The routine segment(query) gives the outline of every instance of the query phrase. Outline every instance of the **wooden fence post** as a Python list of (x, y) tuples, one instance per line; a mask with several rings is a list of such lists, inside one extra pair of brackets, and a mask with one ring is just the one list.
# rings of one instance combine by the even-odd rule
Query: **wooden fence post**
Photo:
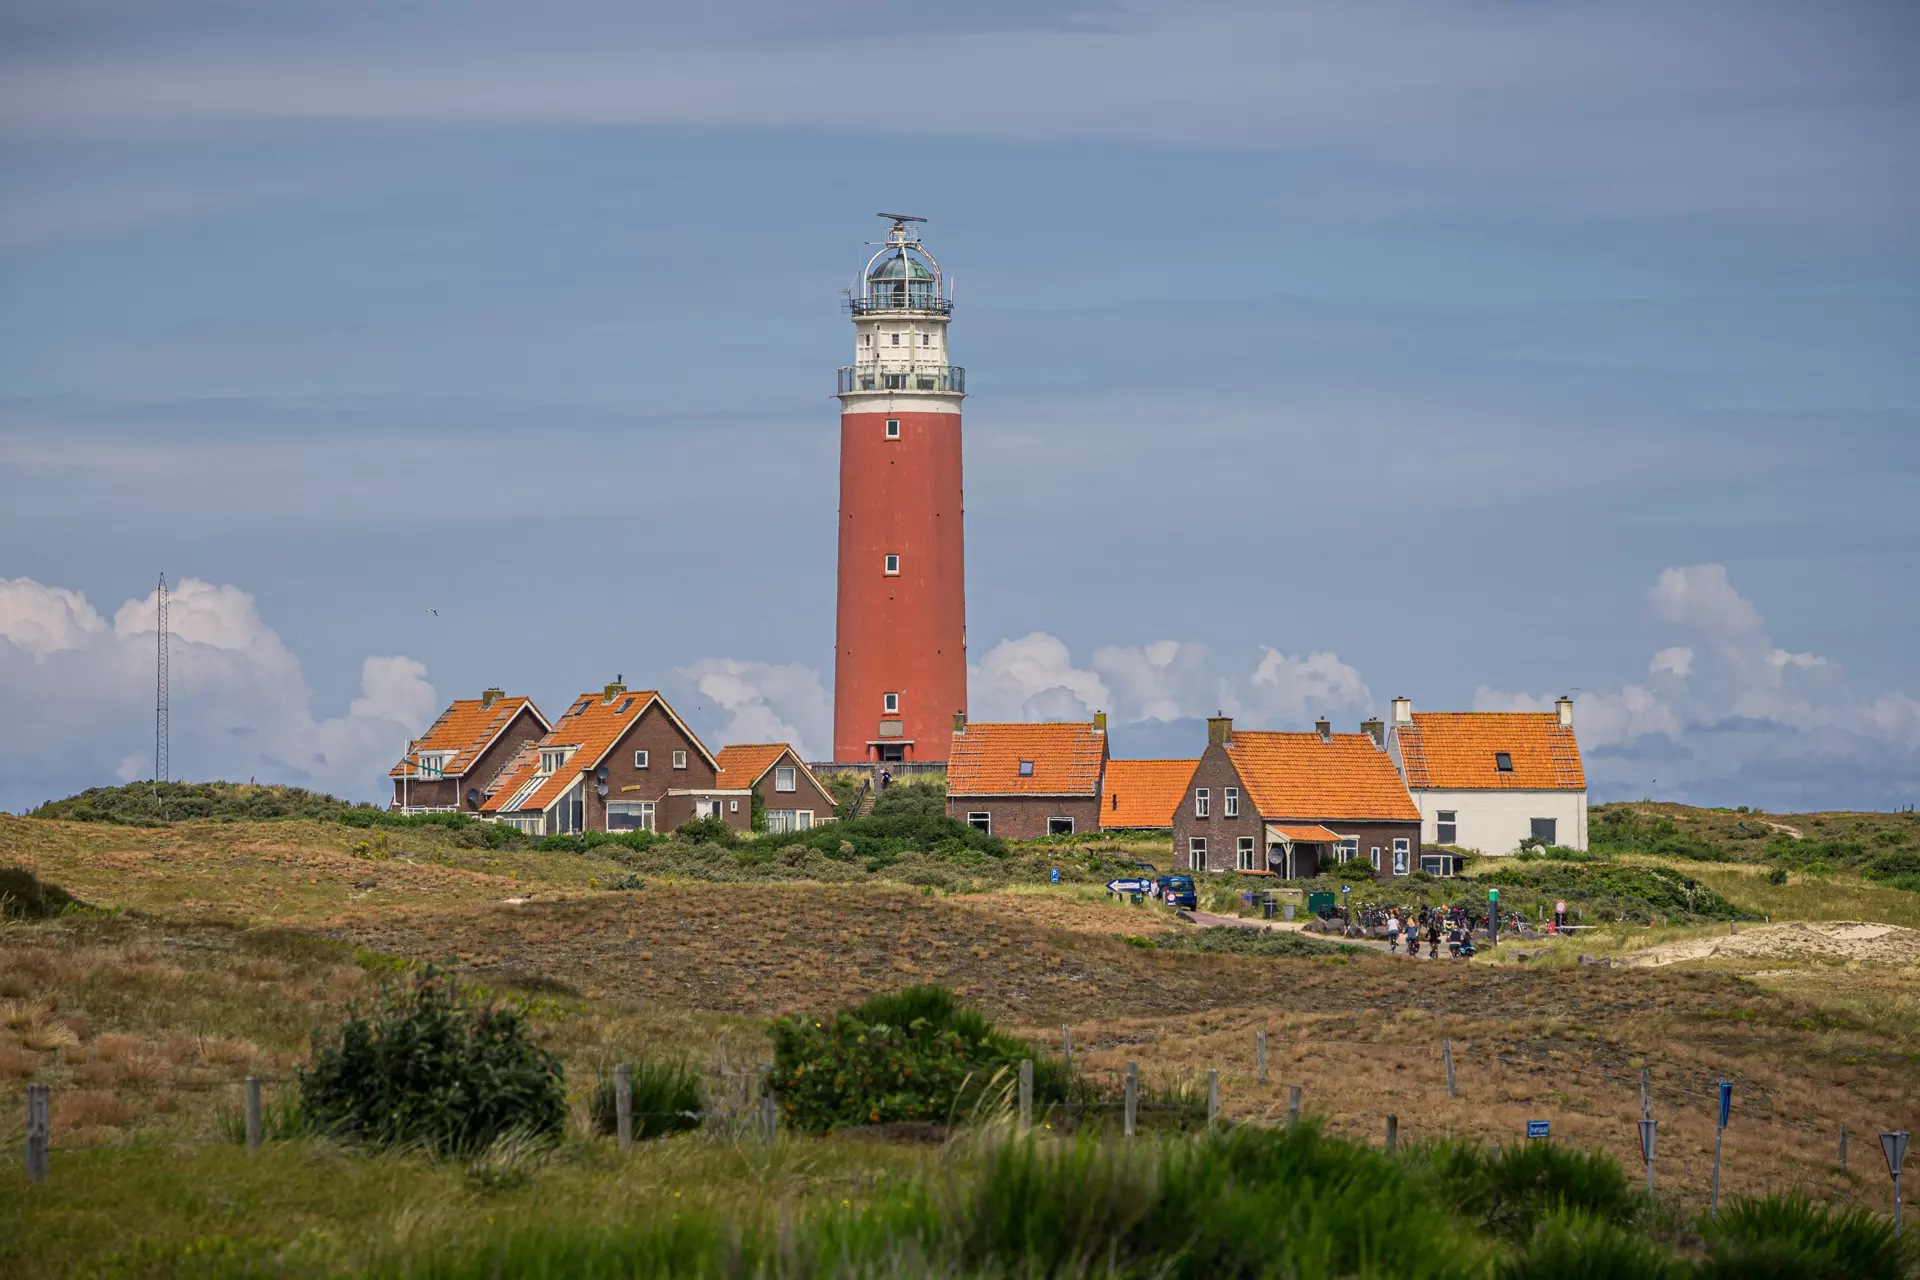
[(1840, 1126), (1839, 1147), (1839, 1158), (1840, 1168), (1843, 1174), (1847, 1172), (1848, 1150), (1848, 1127), (1844, 1123)]
[(246, 1150), (251, 1154), (256, 1153), (261, 1149), (263, 1133), (261, 1082), (258, 1076), (248, 1076), (244, 1084), (244, 1105)]
[(1443, 1043), (1443, 1058), (1447, 1095), (1450, 1099), (1456, 1097), (1455, 1070), (1450, 1038), (1444, 1038)]
[(1263, 1028), (1256, 1031), (1256, 1055), (1258, 1083), (1265, 1085), (1268, 1079), (1267, 1068), (1267, 1032)]
[(1020, 1132), (1024, 1134), (1031, 1130), (1032, 1120), (1033, 1092), (1033, 1064), (1030, 1058), (1021, 1060), (1018, 1081), (1019, 1116)]
[(1395, 1154), (1397, 1150), (1398, 1128), (1397, 1116), (1389, 1114), (1386, 1119), (1385, 1151), (1390, 1155)]
[(631, 1063), (618, 1063), (614, 1069), (614, 1095), (618, 1149), (624, 1156), (630, 1151), (633, 1139), (632, 1082)]
[(1290, 1129), (1298, 1122), (1301, 1110), (1302, 1092), (1302, 1086), (1291, 1086), (1287, 1116), (1287, 1125)]
[(43, 1084), (30, 1084), (27, 1089), (26, 1108), (26, 1171), (30, 1182), (39, 1183), (47, 1180), (49, 1169), (50, 1108), (50, 1086)]
[(1134, 1137), (1136, 1133), (1138, 1090), (1137, 1063), (1128, 1060), (1125, 1067), (1124, 1088), (1124, 1136), (1130, 1139)]
[(1219, 1115), (1219, 1073), (1217, 1069), (1210, 1069), (1208, 1073), (1208, 1114), (1207, 1118), (1210, 1125), (1216, 1121)]

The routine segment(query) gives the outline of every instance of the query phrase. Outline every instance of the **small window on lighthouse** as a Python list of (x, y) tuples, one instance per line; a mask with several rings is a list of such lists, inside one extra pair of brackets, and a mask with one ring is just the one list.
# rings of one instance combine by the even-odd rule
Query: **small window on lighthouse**
[(900, 336), (898, 332), (891, 334), (891, 345), (897, 346), (900, 345)]
[(885, 423), (885, 438), (890, 439), (899, 439), (901, 435), (900, 420), (896, 419), (887, 419)]
[(922, 337), (921, 346), (929, 346), (930, 344), (931, 337), (930, 333), (924, 333), (920, 336)]
[(900, 556), (896, 554), (887, 554), (884, 558), (884, 572), (888, 575), (898, 575), (900, 571)]
[(897, 714), (900, 709), (900, 698), (898, 693), (894, 692), (883, 693), (883, 709), (885, 714)]

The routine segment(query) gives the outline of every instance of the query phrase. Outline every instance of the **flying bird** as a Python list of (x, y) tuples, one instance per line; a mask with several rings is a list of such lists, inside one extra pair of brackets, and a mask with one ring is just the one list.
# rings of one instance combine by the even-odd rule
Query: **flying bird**
[(438, 612), (436, 608), (428, 607), (425, 611), (437, 617), (438, 616)]

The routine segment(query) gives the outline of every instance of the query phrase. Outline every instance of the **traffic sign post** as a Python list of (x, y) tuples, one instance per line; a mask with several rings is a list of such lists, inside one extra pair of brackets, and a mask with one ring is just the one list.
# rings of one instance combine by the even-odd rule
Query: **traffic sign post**
[(1647, 1192), (1650, 1202), (1654, 1196), (1655, 1179), (1654, 1166), (1657, 1121), (1649, 1118), (1643, 1118), (1638, 1122), (1647, 1184)]
[(1497, 947), (1498, 943), (1499, 923), (1499, 888), (1489, 888), (1488, 892), (1489, 910), (1489, 940), (1491, 946)]
[(1730, 1120), (1730, 1111), (1733, 1086), (1732, 1082), (1720, 1082), (1716, 1137), (1712, 1182), (1710, 1218), (1717, 1219), (1717, 1208), (1723, 1134)]
[(1531, 1140), (1536, 1139), (1550, 1139), (1551, 1122), (1546, 1120), (1528, 1120), (1526, 1126), (1526, 1137)]
[(1140, 879), (1115, 879), (1107, 883), (1106, 888), (1110, 893), (1119, 894), (1140, 894), (1151, 890), (1153, 886), (1151, 881)]
[(1893, 1185), (1894, 1207), (1894, 1229), (1896, 1238), (1901, 1232), (1901, 1169), (1910, 1136), (1908, 1131), (1882, 1132), (1880, 1139)]

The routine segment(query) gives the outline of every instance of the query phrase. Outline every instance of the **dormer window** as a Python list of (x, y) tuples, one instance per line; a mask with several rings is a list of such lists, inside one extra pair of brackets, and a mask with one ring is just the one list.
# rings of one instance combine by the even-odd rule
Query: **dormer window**
[(450, 758), (450, 753), (422, 753), (417, 757), (419, 774), (424, 777), (441, 777)]
[(1034, 772), (1034, 761), (1030, 760), (1020, 760), (1018, 766), (1018, 773), (1021, 778), (1029, 778), (1033, 776)]
[(1507, 752), (1495, 752), (1495, 763), (1497, 771), (1504, 773), (1512, 773), (1513, 769), (1511, 754)]
[(572, 748), (556, 748), (554, 749), (543, 749), (540, 753), (540, 765), (539, 772), (544, 775), (550, 775), (559, 771), (570, 757), (572, 753)]

